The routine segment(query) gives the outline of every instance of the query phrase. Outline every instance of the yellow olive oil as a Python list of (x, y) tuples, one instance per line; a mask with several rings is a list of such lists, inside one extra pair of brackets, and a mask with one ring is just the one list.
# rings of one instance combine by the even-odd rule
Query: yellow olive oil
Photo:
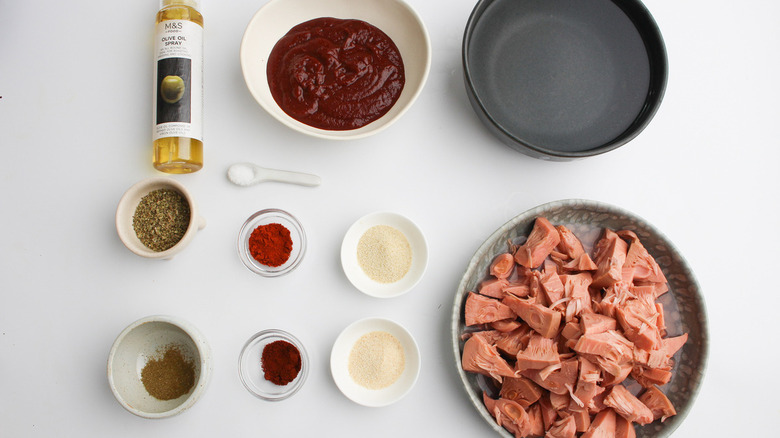
[(198, 10), (198, 2), (194, 0), (162, 0), (160, 9), (156, 17), (155, 48), (155, 71), (153, 133), (153, 165), (159, 171), (177, 174), (195, 172), (203, 167), (203, 16)]

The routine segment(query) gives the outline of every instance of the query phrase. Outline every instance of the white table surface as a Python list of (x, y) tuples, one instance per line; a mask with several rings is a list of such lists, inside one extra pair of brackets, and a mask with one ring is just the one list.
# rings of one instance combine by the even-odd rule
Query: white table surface
[[(450, 317), (454, 291), (471, 256), (487, 236), (512, 217), (538, 204), (565, 198), (588, 198), (621, 206), (649, 220), (675, 243), (694, 269), (707, 303), (711, 341), (708, 368), (697, 402), (673, 437), (727, 436), (776, 437), (780, 428), (775, 324), (780, 294), (771, 274), (777, 271), (780, 140), (776, 129), (780, 112), (780, 3), (773, 0), (646, 1), (666, 40), (670, 67), (668, 87), (662, 106), (648, 128), (628, 145), (600, 157), (554, 164), (529, 158), (498, 142), (478, 121), (465, 96), (460, 55), (462, 32), (475, 0), (409, 0), (428, 26), (434, 58), (427, 85), (411, 110), (392, 127), (375, 136), (341, 144), (294, 133), (267, 115), (248, 93), (239, 68), (238, 51), (243, 29), (264, 0), (206, 1), (204, 6), (206, 66), (205, 169), (193, 175), (173, 176), (192, 191), (208, 224), (184, 252), (171, 261), (147, 261), (122, 246), (114, 227), (114, 211), (122, 193), (139, 179), (159, 175), (150, 164), (152, 33), (157, 1), (0, 1), (0, 393), (0, 436), (343, 436), (496, 436), (469, 402), (458, 377), (450, 347)], [(214, 354), (214, 374), (206, 394), (191, 410), (171, 419), (152, 421), (130, 415), (116, 402), (106, 382), (106, 359), (113, 340), (132, 321), (151, 314), (170, 314), (189, 320), (207, 336)], [(402, 323), (416, 338), (422, 351), (422, 371), (416, 387), (401, 402), (385, 408), (363, 408), (338, 392), (329, 372), (329, 352), (338, 333), (351, 322), (367, 316), (384, 316)], [(357, 218), (377, 210), (397, 211), (413, 219), (425, 231), (430, 249), (429, 267), (418, 287), (402, 297), (385, 300), (365, 296), (352, 287), (339, 267), (341, 237)], [(282, 403), (270, 403), (252, 397), (238, 380), (237, 359), (242, 345), (254, 332), (277, 327), (298, 335), (309, 351), (313, 367), (303, 390)], [(302, 265), (288, 277), (267, 280), (248, 271), (237, 258), (235, 240), (239, 227), (252, 212), (271, 207), (286, 209), (303, 221), (310, 245)], [(270, 167), (317, 173), (324, 181), (318, 189), (270, 183), (242, 190), (225, 179), (228, 165), (249, 160)]]

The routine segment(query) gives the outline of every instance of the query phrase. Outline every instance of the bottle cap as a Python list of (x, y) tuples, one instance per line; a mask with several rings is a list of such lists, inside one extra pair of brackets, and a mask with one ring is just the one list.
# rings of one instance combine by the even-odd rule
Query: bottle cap
[(189, 6), (197, 10), (199, 7), (199, 0), (161, 0), (161, 8), (174, 5), (180, 5)]

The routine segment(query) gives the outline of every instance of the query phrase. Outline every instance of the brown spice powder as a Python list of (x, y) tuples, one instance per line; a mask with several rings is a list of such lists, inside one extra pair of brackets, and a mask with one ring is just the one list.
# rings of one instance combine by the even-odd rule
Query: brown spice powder
[(195, 367), (192, 361), (187, 359), (177, 345), (170, 345), (165, 348), (162, 357), (150, 359), (142, 370), (141, 375), (142, 383), (149, 394), (160, 400), (172, 400), (188, 393), (194, 385), (195, 379)]

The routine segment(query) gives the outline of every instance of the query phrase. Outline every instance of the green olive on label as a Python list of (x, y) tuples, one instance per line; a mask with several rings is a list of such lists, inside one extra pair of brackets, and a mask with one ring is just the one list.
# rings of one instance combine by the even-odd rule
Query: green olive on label
[(163, 100), (168, 103), (176, 103), (184, 96), (185, 86), (183, 79), (176, 75), (169, 75), (164, 77), (161, 83), (160, 92)]

